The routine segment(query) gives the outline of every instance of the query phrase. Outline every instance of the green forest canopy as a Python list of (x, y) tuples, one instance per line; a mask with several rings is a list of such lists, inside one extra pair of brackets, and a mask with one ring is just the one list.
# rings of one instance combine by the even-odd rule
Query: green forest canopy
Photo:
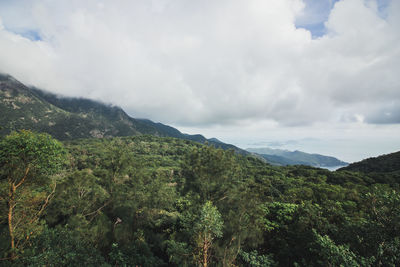
[[(0, 239), (2, 258), (0, 265), (9, 266), (197, 266), (398, 266), (400, 262), (400, 201), (398, 180), (388, 176), (382, 177), (346, 170), (336, 172), (304, 166), (276, 167), (254, 158), (181, 139), (142, 136), (102, 139), (85, 139), (66, 142), (62, 145), (47, 136), (47, 141), (54, 146), (44, 151), (35, 149), (36, 154), (52, 158), (52, 162), (61, 163), (47, 172), (37, 172), (37, 182), (28, 182), (21, 188), (32, 193), (18, 195), (18, 209), (15, 219), (37, 215), (35, 223), (27, 224), (24, 218), (18, 223), (24, 230), (14, 238), (18, 245), (11, 248), (8, 215), (9, 207), (10, 173), (6, 167), (11, 164), (6, 153), (11, 146), (23, 151), (32, 143), (13, 144), (9, 136), (1, 140), (0, 160), (1, 164), (0, 182), (1, 220)], [(40, 139), (43, 135), (25, 132), (29, 138)], [(10, 135), (18, 135), (23, 141), (24, 131)]]

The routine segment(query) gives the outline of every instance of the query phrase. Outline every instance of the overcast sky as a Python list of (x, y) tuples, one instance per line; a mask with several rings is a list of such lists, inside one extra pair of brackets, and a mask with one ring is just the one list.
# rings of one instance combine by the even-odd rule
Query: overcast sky
[(192, 1), (182, 0), (108, 0), (0, 0), (0, 72), (9, 73), (22, 82), (64, 95), (86, 97), (121, 106), (133, 117), (147, 118), (174, 126), (184, 132), (198, 133), (243, 147), (265, 146), (294, 149), (336, 156), (343, 160), (354, 161), (367, 157), (400, 150), (400, 0), (217, 0)]

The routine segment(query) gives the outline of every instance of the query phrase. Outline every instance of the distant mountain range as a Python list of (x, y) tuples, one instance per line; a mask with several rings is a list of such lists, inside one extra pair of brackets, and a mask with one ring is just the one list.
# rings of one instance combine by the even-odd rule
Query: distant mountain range
[(26, 86), (9, 75), (4, 74), (0, 74), (0, 135), (5, 135), (14, 130), (27, 129), (42, 132), (46, 132), (60, 140), (66, 140), (80, 138), (96, 138), (139, 135), (153, 135), (163, 137), (172, 137), (204, 143), (208, 143), (217, 147), (225, 149), (232, 149), (241, 154), (249, 154), (249, 153), (233, 145), (224, 143), (214, 138), (208, 139), (201, 135), (190, 135), (182, 133), (175, 128), (161, 123), (156, 123), (150, 120), (133, 118), (128, 115), (119, 107), (110, 105), (87, 99), (62, 97), (36, 88)]
[(271, 164), (276, 165), (282, 166), (291, 165), (307, 165), (309, 166), (327, 168), (345, 166), (349, 164), (334, 157), (326, 156), (318, 154), (312, 154), (299, 151), (291, 151), (279, 149), (263, 148), (249, 148), (245, 150), (250, 152), (255, 153), (264, 159)]

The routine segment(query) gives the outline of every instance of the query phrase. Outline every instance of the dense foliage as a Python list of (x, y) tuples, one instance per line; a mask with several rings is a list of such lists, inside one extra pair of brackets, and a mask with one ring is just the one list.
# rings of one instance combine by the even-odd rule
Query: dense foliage
[(346, 167), (340, 170), (345, 170), (355, 172), (359, 172), (366, 176), (366, 175), (370, 177), (374, 180), (379, 183), (389, 183), (393, 185), (398, 183), (400, 179), (400, 152), (397, 152), (385, 155), (374, 158), (370, 158), (363, 160), (359, 162), (353, 163)]
[[(0, 263), (6, 266), (248, 266), (398, 266), (400, 262), (400, 199), (397, 181), (376, 180), (359, 172), (343, 171), (333, 172), (316, 168), (301, 166), (280, 167), (268, 165), (258, 159), (180, 139), (149, 136), (137, 136), (109, 139), (87, 139), (64, 142), (64, 147), (68, 154), (68, 162), (57, 176), (46, 173), (48, 185), (55, 181), (57, 185), (49, 203), (39, 217), (40, 227), (27, 225), (27, 232), (34, 230), (35, 234), (24, 240), (25, 246), (13, 251), (16, 255), (10, 260), (10, 239), (7, 220), (2, 217), (0, 233), (2, 259)], [(28, 185), (33, 191), (50, 190), (42, 184), (33, 183)], [(6, 198), (1, 196), (2, 214), (6, 214), (7, 204)], [(35, 196), (28, 194), (23, 203), (35, 202)], [(8, 137), (2, 140), (2, 150), (9, 142)], [(8, 178), (2, 167), (1, 182)], [(1, 191), (8, 190), (7, 183), (1, 183)]]
[(363, 160), (359, 162), (353, 163), (343, 169), (343, 170), (358, 171), (364, 173), (383, 173), (399, 171), (400, 169), (400, 151), (393, 153), (389, 154), (380, 156), (375, 158), (370, 158)]
[(14, 132), (0, 141), (0, 198), (7, 208), (1, 211), (0, 218), (7, 220), (10, 244), (10, 257), (15, 258), (15, 253), (24, 248), (28, 240), (33, 237), (39, 232), (42, 227), (40, 220), (42, 213), (48, 205), (51, 198), (55, 195), (56, 181), (50, 181), (47, 176), (57, 172), (62, 166), (64, 153), (62, 145), (47, 134), (34, 134), (28, 131), (22, 131), (20, 132)]

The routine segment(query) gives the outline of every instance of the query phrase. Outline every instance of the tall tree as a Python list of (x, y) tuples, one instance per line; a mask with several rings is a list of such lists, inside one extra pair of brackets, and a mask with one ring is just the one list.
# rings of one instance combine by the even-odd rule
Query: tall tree
[(24, 246), (31, 236), (37, 232), (40, 227), (39, 220), (44, 211), (54, 194), (56, 186), (55, 180), (51, 181), (47, 175), (53, 174), (60, 170), (65, 159), (65, 152), (61, 143), (46, 134), (38, 134), (23, 130), (21, 131), (12, 133), (0, 141), (0, 175), (1, 201), (7, 203), (8, 209), (6, 213), (10, 239), (11, 258), (15, 258), (15, 251)]
[(197, 222), (194, 227), (195, 233), (197, 234), (197, 238), (196, 242), (201, 256), (199, 260), (203, 267), (207, 267), (210, 259), (210, 250), (211, 250), (214, 238), (222, 236), (223, 232), (222, 233), (223, 221), (221, 215), (216, 207), (208, 200), (202, 207), (199, 218)]
[(217, 149), (211, 146), (202, 146), (199, 148), (195, 148), (188, 154), (183, 163), (183, 176), (186, 178), (184, 191), (189, 192), (193, 192), (199, 195), (201, 204), (207, 201), (213, 201), (214, 203), (226, 199), (229, 191), (238, 179), (239, 167), (235, 160), (234, 151), (225, 151), (221, 149)]

